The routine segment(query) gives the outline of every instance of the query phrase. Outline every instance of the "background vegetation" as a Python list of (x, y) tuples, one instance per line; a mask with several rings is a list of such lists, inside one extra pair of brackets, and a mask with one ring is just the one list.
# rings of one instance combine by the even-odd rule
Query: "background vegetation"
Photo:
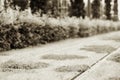
[[(103, 33), (120, 30), (120, 22), (109, 20), (101, 20), (97, 18), (100, 18), (100, 0), (93, 0), (92, 5), (92, 14), (94, 19), (85, 18), (86, 13), (85, 10), (84, 6), (84, 1), (82, 0), (70, 0), (71, 4), (72, 5), (68, 8), (63, 8), (59, 5), (58, 7), (56, 0), (51, 1), (45, 0), (34, 0), (29, 2), (29, 0), (23, 0), (21, 2), (12, 0), (8, 2), (6, 0), (3, 8), (1, 8), (0, 17), (0, 51), (4, 51), (14, 49), (18, 49), (36, 45), (40, 44), (44, 44), (52, 42), (66, 39), (70, 38), (83, 37), (87, 37)], [(105, 7), (106, 13), (106, 15), (107, 19), (111, 19), (110, 8), (111, 7), (110, 2), (106, 2), (109, 0), (105, 0), (106, 8)], [(62, 12), (70, 12), (69, 16), (65, 16), (63, 17), (61, 16)], [(116, 6), (114, 6), (114, 13), (117, 17), (118, 11), (118, 10)], [(117, 0), (113, 2), (116, 4), (117, 4)], [(22, 4), (24, 1), (27, 3)], [(70, 5), (67, 3), (66, 1), (66, 5)], [(60, 9), (62, 8), (63, 10)], [(39, 6), (38, 4), (39, 2)], [(96, 9), (97, 7), (97, 11)]]

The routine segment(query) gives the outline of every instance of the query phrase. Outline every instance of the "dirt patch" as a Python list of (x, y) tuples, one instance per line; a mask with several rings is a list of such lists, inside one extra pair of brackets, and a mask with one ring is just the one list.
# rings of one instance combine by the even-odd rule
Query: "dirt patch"
[(110, 53), (116, 50), (117, 49), (113, 47), (108, 45), (93, 45), (89, 46), (84, 47), (86, 48), (82, 48), (79, 50), (84, 50), (98, 53)]
[(53, 54), (50, 54), (42, 56), (42, 59), (46, 59), (59, 60), (65, 60), (78, 59), (82, 59), (87, 58), (87, 56), (83, 56), (75, 55), (61, 55)]
[(5, 62), (1, 64), (0, 68), (1, 68), (3, 72), (7, 72), (17, 70), (27, 70), (36, 69), (45, 68), (49, 66), (49, 64), (47, 63), (42, 62), (34, 63), (30, 63), (32, 62), (27, 63), (17, 62), (11, 60), (6, 62)]
[(89, 67), (88, 65), (75, 65), (71, 66), (62, 66), (60, 67), (55, 69), (56, 72), (81, 72), (81, 73), (87, 70)]
[(116, 54), (114, 55), (107, 59), (109, 60), (120, 63), (120, 54)]

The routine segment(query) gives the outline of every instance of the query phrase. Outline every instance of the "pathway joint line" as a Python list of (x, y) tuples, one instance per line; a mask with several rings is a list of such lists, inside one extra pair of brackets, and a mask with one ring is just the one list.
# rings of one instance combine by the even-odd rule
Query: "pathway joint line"
[(112, 52), (107, 54), (103, 57), (100, 59), (95, 63), (90, 66), (90, 68), (89, 68), (85, 71), (82, 73), (77, 74), (76, 76), (71, 79), (71, 80), (75, 80), (75, 79), (83, 74), (87, 71), (89, 70), (94, 66), (103, 60), (111, 54), (119, 50), (120, 50), (120, 48), (118, 48), (118, 49)]

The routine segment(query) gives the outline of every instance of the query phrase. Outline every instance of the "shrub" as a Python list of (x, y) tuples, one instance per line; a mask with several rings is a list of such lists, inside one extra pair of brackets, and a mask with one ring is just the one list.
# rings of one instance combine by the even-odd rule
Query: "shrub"
[[(0, 35), (0, 44), (1, 50), (4, 49), (2, 50), (6, 49), (5, 50), (13, 49), (24, 48), (29, 46), (33, 46), (39, 44), (44, 44), (52, 42), (57, 41), (68, 38), (69, 34), (68, 34), (67, 30), (62, 27), (52, 27), (48, 25), (44, 26), (33, 24), (32, 24), (25, 22), (26, 23), (22, 23), (15, 25), (2, 25), (2, 27), (0, 29), (1, 32), (0, 33), (1, 37)], [(15, 27), (16, 25), (17, 27), (17, 28)], [(5, 46), (6, 44), (7, 46), (7, 47)]]
[(72, 17), (58, 18), (50, 18), (46, 16), (40, 17), (36, 17), (38, 16), (30, 14), (27, 12), (21, 12), (15, 13), (15, 11), (13, 11), (15, 15), (14, 17), (13, 15), (13, 19), (11, 22), (11, 18), (9, 21), (9, 16), (12, 16), (7, 13), (6, 12), (7, 16), (6, 17), (4, 13), (5, 20), (4, 18), (0, 16), (1, 19), (3, 19), (3, 21), (0, 20), (0, 51), (8, 50), (13, 49), (17, 49), (24, 48), (29, 46), (33, 46), (39, 44), (44, 44), (56, 41), (63, 40), (68, 38), (83, 37), (87, 37), (98, 34), (109, 32), (113, 31), (120, 30), (120, 22), (116, 22), (104, 20), (105, 21), (99, 20), (91, 20), (87, 19), (83, 20), (79, 18)]
[(79, 32), (78, 28), (77, 28), (73, 26), (68, 26), (69, 28), (68, 32), (69, 30), (69, 37), (72, 38), (78, 37), (78, 30)]

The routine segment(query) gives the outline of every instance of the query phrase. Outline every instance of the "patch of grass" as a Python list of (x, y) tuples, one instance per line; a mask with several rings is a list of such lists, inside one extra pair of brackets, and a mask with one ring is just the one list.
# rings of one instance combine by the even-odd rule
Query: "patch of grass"
[(109, 60), (120, 63), (120, 54), (116, 54), (114, 55), (107, 60)]
[(10, 60), (10, 61), (5, 62), (0, 65), (2, 66), (0, 66), (3, 72), (9, 71), (20, 70), (18, 69), (23, 70), (37, 69), (44, 68), (48, 67), (49, 64), (48, 63), (40, 62), (36, 63), (33, 63), (29, 62), (31, 63), (26, 63), (18, 62)]
[(81, 73), (87, 70), (89, 67), (88, 65), (74, 65), (72, 66), (63, 66), (55, 69), (56, 72), (81, 72)]
[(98, 53), (110, 53), (116, 50), (117, 49), (113, 47), (108, 45), (93, 45), (89, 46), (84, 47), (86, 48), (82, 48), (79, 50), (84, 50)]
[(59, 60), (65, 60), (78, 59), (83, 59), (87, 57), (85, 56), (73, 55), (61, 55), (53, 54), (50, 54), (42, 56), (42, 59), (46, 59)]
[(0, 56), (6, 56), (10, 54), (5, 52), (0, 52)]
[(118, 35), (114, 35), (116, 36), (106, 37), (102, 39), (107, 40), (112, 40), (118, 42), (120, 42), (120, 36)]
[(120, 80), (120, 77), (111, 77), (113, 78), (109, 78), (108, 80)]

